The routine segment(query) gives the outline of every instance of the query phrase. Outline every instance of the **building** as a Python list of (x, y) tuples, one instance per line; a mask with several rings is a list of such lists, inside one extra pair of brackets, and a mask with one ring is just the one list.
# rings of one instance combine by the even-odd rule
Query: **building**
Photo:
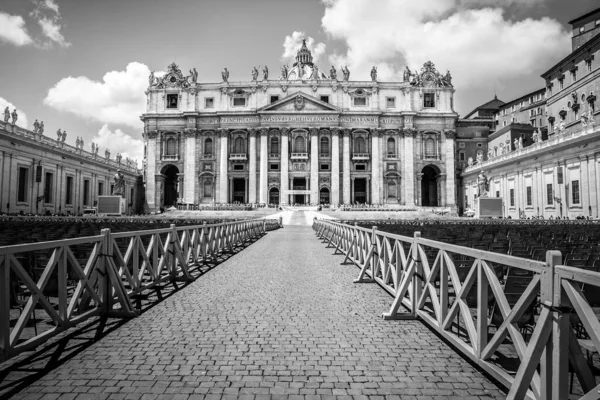
[(467, 167), (462, 175), (461, 203), (470, 206), (477, 196), (477, 177), (482, 171), (489, 181), (489, 196), (504, 198), (505, 215), (513, 218), (542, 216), (546, 218), (569, 217), (598, 217), (600, 212), (600, 125), (595, 94), (600, 88), (600, 8), (570, 22), (573, 26), (573, 51), (542, 75), (546, 83), (544, 99), (541, 90), (531, 93), (501, 107), (498, 131), (491, 135), (488, 145), (492, 148), (505, 141), (504, 150), (492, 154), (480, 162)]
[(0, 122), (0, 213), (49, 214), (82, 214), (85, 208), (95, 207), (98, 195), (111, 195), (113, 178), (120, 169), (125, 179), (128, 213), (140, 212), (143, 199), (143, 190), (140, 172), (131, 160), (111, 159), (109, 152), (103, 156), (83, 150), (80, 146), (74, 147), (61, 140), (50, 138), (38, 132), (34, 132), (6, 122)]
[(146, 198), (152, 211), (176, 203), (199, 204), (223, 203), (278, 204), (338, 204), (363, 203), (385, 205), (455, 206), (454, 159), (456, 114), (453, 110), (453, 88), (450, 74), (440, 74), (431, 62), (426, 62), (420, 72), (405, 71), (403, 82), (380, 82), (374, 67), (369, 80), (350, 81), (348, 68), (343, 68), (339, 73), (333, 68), (326, 74), (313, 62), (311, 54), (304, 43), (291, 69), (282, 66), (279, 78), (270, 79), (267, 66), (260, 72), (254, 67), (249, 81), (229, 83), (229, 72), (225, 69), (220, 83), (198, 83), (195, 71), (189, 76), (184, 76), (177, 65), (171, 63), (165, 75), (158, 79), (151, 75), (147, 95), (147, 112), (140, 117), (144, 123)]

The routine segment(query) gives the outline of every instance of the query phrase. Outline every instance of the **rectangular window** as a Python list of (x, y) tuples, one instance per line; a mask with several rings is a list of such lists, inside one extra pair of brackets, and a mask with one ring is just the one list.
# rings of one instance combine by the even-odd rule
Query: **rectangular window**
[(389, 108), (395, 108), (395, 97), (386, 97), (386, 107)]
[(205, 108), (214, 108), (214, 98), (205, 98)]
[(571, 184), (572, 190), (572, 204), (580, 204), (579, 184), (579, 181), (577, 180), (573, 180)]
[(527, 206), (532, 206), (532, 188), (531, 186), (527, 186), (526, 189), (526, 194)]
[(88, 180), (84, 180), (83, 200), (83, 204), (84, 206), (88, 206), (90, 203), (90, 181)]
[(465, 161), (465, 154), (464, 152), (460, 152), (459, 155), (459, 160), (461, 161)]
[(354, 107), (355, 106), (366, 106), (366, 97), (355, 97), (353, 100)]
[(434, 108), (435, 106), (435, 94), (433, 93), (424, 93), (424, 108)]
[(238, 171), (243, 171), (244, 169), (244, 165), (242, 164), (234, 164), (233, 166), (233, 170)]
[(329, 103), (329, 96), (327, 95), (322, 95), (321, 97), (320, 95), (320, 100), (326, 103)]
[(564, 86), (564, 79), (559, 79), (559, 89), (562, 90), (563, 90)]
[(496, 198), (499, 198), (500, 196), (500, 192), (498, 191), (496, 191)]
[(170, 109), (177, 109), (178, 107), (178, 94), (167, 94), (167, 108)]
[(98, 182), (98, 196), (100, 196), (104, 195), (104, 190), (103, 192), (104, 186), (104, 182)]
[(512, 187), (509, 191), (510, 203), (510, 207), (514, 207), (515, 205), (514, 189)]
[(53, 203), (53, 174), (48, 172), (45, 174), (44, 189), (44, 203), (51, 204)]
[(67, 176), (66, 181), (66, 195), (65, 204), (68, 205), (72, 205), (73, 203), (73, 177), (69, 176)]
[(576, 82), (577, 80), (577, 70), (572, 70), (571, 72), (572, 78), (572, 82)]
[(549, 205), (553, 205), (554, 196), (553, 193), (553, 185), (550, 183), (546, 185), (547, 187), (547, 204)]
[(246, 98), (234, 98), (233, 101), (233, 106), (245, 106), (246, 104)]
[(534, 119), (530, 121), (531, 125), (534, 127), (536, 127), (536, 120)]
[(17, 202), (27, 202), (28, 194), (28, 179), (29, 169), (20, 166), (18, 176), (18, 193)]
[(270, 96), (270, 103), (273, 103), (278, 101), (279, 100), (279, 96), (277, 95), (274, 95)]
[(328, 164), (320, 164), (320, 170), (325, 171), (329, 171), (330, 169), (330, 165)]
[(278, 171), (279, 169), (279, 164), (275, 163), (271, 163), (270, 165), (269, 163), (269, 169), (273, 171)]
[(356, 164), (355, 166), (355, 170), (360, 171), (365, 171), (366, 169), (366, 164)]

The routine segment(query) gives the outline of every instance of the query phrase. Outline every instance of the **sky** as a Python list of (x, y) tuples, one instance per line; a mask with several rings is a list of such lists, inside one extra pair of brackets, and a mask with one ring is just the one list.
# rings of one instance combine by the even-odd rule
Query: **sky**
[(571, 30), (569, 21), (598, 7), (597, 0), (239, 0), (1, 0), (0, 5), (0, 108), (17, 108), (19, 116), (17, 124), (31, 129), (35, 120), (44, 121), (46, 135), (53, 137), (58, 129), (67, 131), (67, 142), (74, 144), (77, 137), (82, 137), (88, 150), (92, 142), (99, 144), (101, 155), (108, 147), (113, 158), (118, 153), (141, 162), (143, 154), (141, 114), (145, 111), (145, 95), (150, 71), (164, 71), (171, 62), (177, 63), (185, 74), (192, 68), (197, 68), (199, 82), (219, 82), (223, 66), (230, 71), (230, 81), (249, 80), (252, 66), (265, 65), (277, 75), (281, 64), (291, 64), (304, 36), (321, 70), (348, 65), (352, 80), (369, 80), (370, 67), (377, 65), (379, 81), (401, 80), (405, 66), (418, 71), (426, 61), (432, 61), (440, 72), (451, 71), (455, 91), (455, 109), (462, 116), (494, 97), (508, 101), (545, 86), (540, 75), (571, 52)]

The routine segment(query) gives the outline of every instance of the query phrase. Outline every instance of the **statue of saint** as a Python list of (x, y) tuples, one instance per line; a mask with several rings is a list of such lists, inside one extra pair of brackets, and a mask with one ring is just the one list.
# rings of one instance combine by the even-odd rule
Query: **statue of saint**
[(472, 157), (468, 157), (468, 158), (467, 162), (468, 166), (472, 166), (474, 162), (473, 158)]
[(109, 149), (106, 149), (105, 152), (105, 158), (108, 159), (110, 158), (110, 153)]
[(523, 147), (523, 141), (522, 137), (519, 137), (518, 141), (519, 147), (519, 149), (522, 149)]
[(125, 196), (125, 186), (124, 177), (120, 170), (120, 168), (114, 176), (114, 184), (113, 188), (112, 195), (115, 196), (119, 195), (124, 198)]
[(448, 69), (447, 72), (444, 78), (444, 82), (449, 86), (452, 86), (452, 77)]
[(411, 77), (412, 73), (409, 68), (410, 67), (406, 66), (403, 76), (403, 81), (405, 82), (409, 82)]
[(192, 83), (195, 84), (197, 83), (197, 80), (198, 76), (196, 68), (193, 68), (193, 70), (190, 70)]
[(61, 132), (60, 128), (59, 128), (56, 133), (57, 135), (57, 141), (60, 141), (62, 136), (62, 132)]
[(66, 131), (63, 131), (62, 134), (62, 142), (64, 143), (66, 139), (67, 135)]
[(121, 163), (122, 156), (119, 152), (116, 157), (116, 159), (119, 164)]
[(39, 123), (37, 119), (36, 119), (33, 125), (34, 129), (33, 132), (36, 133), (38, 132), (39, 128)]
[(591, 107), (590, 106), (588, 113), (588, 123), (593, 124), (594, 124), (595, 120), (594, 119), (594, 113)]
[(91, 152), (94, 153), (95, 153), (95, 143), (93, 142), (91, 142)]
[(488, 180), (482, 170), (477, 177), (478, 197), (487, 196), (489, 188), (489, 185)]
[(42, 120), (39, 126), (38, 131), (41, 134), (43, 134), (44, 130), (44, 123)]
[(370, 74), (371, 76), (372, 81), (376, 81), (377, 79), (377, 70), (376, 66), (373, 66)]
[(229, 72), (226, 67), (225, 67), (222, 72), (222, 76), (223, 82), (228, 82), (229, 74)]
[(18, 118), (17, 110), (15, 109), (14, 109), (11, 115), (12, 119), (12, 125), (15, 125)]
[(313, 70), (313, 74), (312, 79), (316, 80), (320, 80), (320, 73), (319, 69), (317, 65), (314, 65)]
[(337, 80), (337, 72), (334, 66), (331, 66), (330, 73), (329, 79), (330, 78), (332, 80)]
[(263, 80), (268, 80), (268, 67), (265, 65), (262, 71), (263, 73)]
[(84, 141), (82, 137), (80, 139), (80, 146), (82, 150), (84, 146)]
[(281, 73), (280, 80), (287, 80), (288, 76), (288, 67), (287, 65), (283, 65), (282, 67), (281, 65)]
[(493, 151), (492, 149), (488, 149), (488, 160), (492, 158), (493, 158)]
[(4, 122), (7, 123), (9, 121), (10, 117), (10, 111), (8, 106), (7, 106), (4, 111)]
[(342, 68), (343, 77), (344, 81), (348, 81), (349, 80), (350, 72), (347, 66), (346, 66)]
[(477, 163), (481, 163), (483, 160), (483, 154), (482, 152), (478, 152), (476, 156), (476, 159)]
[(155, 79), (155, 71), (151, 71), (149, 78), (149, 86), (154, 86), (155, 82), (154, 83)]
[(257, 67), (253, 67), (251, 72), (252, 80), (255, 81), (257, 80), (258, 75), (258, 71)]

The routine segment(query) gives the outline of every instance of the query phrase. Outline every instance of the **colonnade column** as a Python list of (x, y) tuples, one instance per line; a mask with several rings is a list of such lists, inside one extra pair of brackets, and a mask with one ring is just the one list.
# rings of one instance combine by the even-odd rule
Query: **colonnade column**
[(268, 128), (260, 128), (260, 162), (259, 201), (262, 205), (267, 203), (267, 194), (268, 184), (267, 180), (268, 176), (267, 173), (268, 149), (267, 145), (268, 135)]
[(415, 182), (414, 159), (414, 139), (415, 129), (405, 129), (404, 132), (405, 142), (404, 140), (405, 146), (404, 157), (403, 157), (405, 164), (405, 178), (406, 199), (405, 204), (411, 206), (415, 205)]
[(371, 130), (372, 157), (371, 164), (372, 174), (371, 185), (371, 189), (370, 204), (380, 204), (380, 154), (379, 147), (380, 138), (382, 130), (378, 128)]
[(319, 204), (319, 188), (318, 181), (319, 177), (318, 172), (318, 138), (319, 128), (310, 128), (310, 141), (311, 145), (310, 156), (310, 166), (311, 170), (310, 175), (310, 195), (309, 204)]
[(195, 172), (196, 168), (196, 129), (188, 129), (185, 133), (185, 148), (184, 171), (184, 178), (182, 196), (185, 203), (191, 204), (196, 203), (195, 198), (195, 190), (196, 176)]
[(281, 176), (280, 191), (280, 204), (288, 204), (289, 179), (289, 165), (288, 140), (289, 128), (281, 128), (281, 171), (280, 178)]
[(257, 198), (256, 194), (256, 185), (257, 163), (257, 157), (256, 138), (257, 130), (254, 128), (248, 130), (249, 134), (249, 175), (248, 202), (252, 204), (256, 203)]
[(220, 139), (220, 156), (219, 179), (219, 184), (220, 184), (218, 201), (221, 203), (228, 203), (228, 173), (227, 169), (228, 165), (228, 129), (219, 129)]
[(455, 166), (455, 140), (456, 132), (453, 130), (445, 130), (445, 155), (446, 173), (447, 173), (445, 181), (446, 193), (446, 198), (445, 205), (454, 208), (456, 207)]
[(332, 139), (332, 151), (331, 184), (331, 204), (336, 205), (340, 203), (340, 196), (339, 189), (340, 189), (339, 180), (339, 128), (335, 127), (331, 129)]
[(342, 164), (343, 170), (343, 203), (348, 204), (352, 203), (351, 199), (350, 184), (350, 139), (351, 129), (343, 129), (343, 160)]

